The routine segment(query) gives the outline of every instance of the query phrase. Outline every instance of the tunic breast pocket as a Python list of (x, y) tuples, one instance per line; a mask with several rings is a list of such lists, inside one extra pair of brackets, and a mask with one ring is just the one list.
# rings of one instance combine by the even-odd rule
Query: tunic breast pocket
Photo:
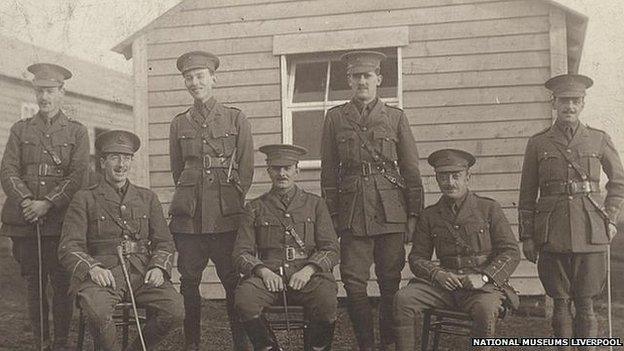
[(540, 180), (550, 181), (557, 180), (565, 180), (568, 178), (567, 173), (567, 164), (565, 160), (559, 152), (554, 150), (546, 150), (539, 153), (538, 157), (539, 167), (538, 165), (539, 172), (539, 176)]
[(374, 130), (373, 135), (376, 145), (380, 148), (381, 152), (385, 159), (393, 161), (397, 161), (397, 149), (398, 137), (393, 133), (391, 133), (385, 130)]
[(355, 140), (356, 136), (353, 131), (344, 131), (346, 132), (341, 132), (337, 134), (336, 139), (337, 146), (339, 159), (342, 163), (350, 160), (356, 159), (355, 150)]
[(595, 152), (580, 152), (579, 155), (581, 162), (580, 162), (585, 171), (591, 180), (598, 181), (600, 180), (601, 172), (601, 165), (600, 160), (601, 156)]
[(315, 222), (312, 217), (306, 217), (304, 223), (304, 239), (303, 239), (307, 249), (312, 249), (316, 247), (315, 234)]
[(132, 208), (132, 214), (131, 221), (129, 221), (129, 229), (136, 240), (141, 239), (147, 239), (149, 235), (149, 217), (147, 209), (141, 208)]
[(274, 218), (267, 216), (261, 216), (256, 218), (254, 226), (256, 231), (256, 242), (258, 249), (277, 249), (282, 248), (282, 244), (284, 235), (284, 232), (279, 222)]
[(200, 157), (202, 148), (201, 143), (201, 139), (197, 136), (197, 132), (193, 130), (180, 130), (178, 137), (178, 143), (180, 147), (182, 154), (183, 158), (194, 157)]
[(474, 250), (478, 253), (490, 252), (492, 248), (492, 245), (490, 233), (490, 222), (483, 220), (478, 221), (473, 221), (465, 224), (464, 227), (467, 237), (471, 246), (477, 250)]
[(40, 162), (40, 153), (43, 149), (39, 146), (39, 142), (37, 136), (33, 133), (27, 132), (22, 135), (20, 146), (21, 156), (23, 164), (38, 163)]
[(213, 135), (218, 140), (220, 145), (222, 149), (218, 151), (225, 157), (232, 155), (234, 148), (236, 148), (237, 143), (238, 131), (234, 129), (226, 131), (220, 135)]

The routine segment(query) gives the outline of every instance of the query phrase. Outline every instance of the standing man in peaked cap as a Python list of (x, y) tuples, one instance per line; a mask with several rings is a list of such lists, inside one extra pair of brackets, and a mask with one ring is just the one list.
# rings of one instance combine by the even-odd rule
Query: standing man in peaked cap
[[(470, 168), (475, 162), (474, 156), (462, 150), (444, 149), (432, 153), (428, 159), (429, 164), (435, 168), (436, 180), (443, 195), (437, 203), (426, 208), (421, 216), (413, 236), (412, 247), (408, 260), (415, 277), (409, 284), (398, 292), (395, 298), (395, 316), (397, 327), (397, 349), (403, 351), (416, 350), (415, 334), (419, 333), (423, 309), (434, 308), (457, 309), (469, 313), (474, 321), (471, 337), (495, 337), (495, 328), (501, 305), (506, 301), (513, 307), (517, 307), (518, 298), (507, 282), (521, 259), (516, 240), (501, 207), (495, 200), (477, 195), (469, 190)], [(440, 264), (432, 261), (434, 249)]]
[(377, 97), (377, 89), (382, 83), (379, 66), (386, 56), (381, 53), (368, 51), (346, 53), (343, 58), (347, 66), (348, 82), (354, 93), (351, 102), (330, 109), (325, 117), (321, 147), (321, 187), (338, 234), (341, 238), (341, 275), (347, 294), (349, 316), (353, 325), (360, 350), (373, 350), (374, 344), (373, 317), (367, 294), (367, 282), (369, 278), (370, 266), (374, 263), (381, 296), (379, 317), (381, 348), (390, 348), (394, 341), (392, 315), (392, 301), (401, 281), (401, 271), (405, 263), (404, 235), (412, 233), (423, 205), (423, 190), (418, 165), (418, 152), (407, 118), (401, 109), (386, 105)]
[[(78, 302), (87, 318), (92, 333), (98, 346), (105, 351), (122, 351), (116, 333), (116, 325), (113, 315), (117, 303), (130, 300), (129, 288), (133, 291), (137, 304), (150, 310), (151, 314), (142, 330), (147, 349), (152, 350), (171, 329), (181, 324), (183, 319), (182, 300), (170, 281), (174, 250), (173, 240), (166, 223), (161, 205), (156, 194), (150, 190), (131, 184), (127, 177), (130, 170), (133, 156), (140, 146), (140, 140), (134, 133), (120, 130), (114, 130), (103, 133), (97, 137), (95, 144), (99, 157), (98, 161), (103, 174), (98, 183), (76, 193), (68, 208), (64, 221), (58, 254), (61, 262), (72, 275), (72, 291), (76, 292)], [(128, 272), (131, 288), (127, 284), (117, 251), (121, 246), (123, 259), (127, 262)], [(143, 350), (138, 337), (128, 350)]]
[(235, 350), (246, 350), (250, 347), (234, 309), (234, 290), (240, 278), (232, 264), (231, 254), (242, 213), (245, 195), (251, 184), (253, 173), (253, 143), (249, 121), (239, 109), (225, 106), (217, 102), (213, 96), (213, 89), (216, 83), (215, 73), (219, 65), (219, 58), (209, 52), (193, 51), (181, 55), (177, 61), (177, 67), (182, 74), (186, 88), (194, 100), (194, 104), (184, 112), (175, 116), (170, 126), (170, 154), (171, 168), (176, 189), (169, 210), (171, 218), (170, 227), (179, 254), (178, 265), (186, 314), (184, 325), (187, 350), (198, 350), (200, 343), (201, 298), (199, 290), (202, 274), (210, 259), (215, 263), (217, 273), (226, 291), (227, 308)]
[(325, 202), (319, 197), (298, 188), (295, 183), (299, 170), (297, 165), (300, 158), (307, 151), (300, 146), (280, 144), (262, 146), (259, 150), (267, 155), (268, 173), (272, 182), (271, 190), (248, 204), (238, 234), (233, 254), (233, 258), (239, 271), (246, 276), (236, 291), (236, 307), (244, 321), (246, 330), (254, 345), (254, 350), (278, 350), (278, 346), (261, 317), (262, 309), (282, 300), (282, 294), (286, 293), (290, 302), (304, 305), (310, 323), (309, 336), (304, 350), (329, 351), (333, 340), (337, 303), (337, 288), (332, 271), (339, 258), (337, 238)]
[[(592, 299), (602, 291), (606, 275), (606, 250), (616, 232), (615, 225), (624, 200), (624, 170), (617, 151), (607, 133), (582, 124), (578, 118), (584, 107), (585, 90), (593, 84), (591, 79), (583, 75), (566, 74), (549, 79), (544, 86), (552, 91), (552, 105), (557, 114), (556, 120), (552, 126), (530, 138), (526, 148), (522, 172), (519, 202), (520, 238), (523, 244), (523, 252), (530, 261), (538, 263), (538, 272), (547, 294), (554, 299), (552, 325), (555, 337), (597, 337), (597, 322)], [(597, 203), (601, 170), (605, 172), (608, 178), (604, 203)], [(575, 316), (570, 310), (574, 301)]]
[[(33, 86), (39, 110), (35, 116), (18, 121), (12, 126), (0, 167), (0, 181), (7, 198), (2, 209), (0, 235), (11, 237), (13, 244), (13, 256), (20, 265), (21, 273), (27, 284), (27, 306), (34, 335), (38, 345), (43, 332), (44, 344), (38, 347), (45, 349), (62, 350), (67, 347), (67, 340), (72, 312), (72, 298), (68, 295), (69, 275), (59, 264), (56, 255), (62, 220), (68, 204), (75, 192), (82, 186), (89, 161), (89, 143), (87, 129), (81, 123), (66, 116), (61, 109), (65, 93), (64, 81), (72, 76), (71, 72), (58, 65), (46, 63), (36, 63), (27, 68), (34, 75)], [(46, 293), (48, 280), (53, 290), (52, 311), (54, 323), (54, 339), (52, 344), (49, 340), (48, 300)], [(38, 232), (41, 236), (42, 262), (39, 262), (38, 247)], [(40, 325), (40, 312), (44, 315), (42, 328)], [(38, 280), (41, 267), (42, 283)], [(39, 311), (41, 297), (43, 310)], [(39, 296), (40, 283), (43, 294)]]

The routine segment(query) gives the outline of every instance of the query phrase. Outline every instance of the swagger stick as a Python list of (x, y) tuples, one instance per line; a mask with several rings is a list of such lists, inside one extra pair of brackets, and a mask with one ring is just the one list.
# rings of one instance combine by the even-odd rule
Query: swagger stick
[(280, 266), (279, 268), (280, 276), (281, 276), (284, 283), (284, 288), (282, 291), (283, 301), (285, 312), (285, 316), (287, 335), (287, 339), (288, 345), (290, 350), (293, 350), (293, 347), (291, 338), (290, 334), (291, 330), (290, 323), (290, 319), (289, 315), (287, 298), (286, 289), (286, 283), (287, 285), (285, 274), (283, 267), (284, 266)]
[(41, 223), (39, 219), (37, 219), (35, 224), (36, 228), (37, 241), (38, 259), (38, 284), (39, 306), (39, 346), (40, 350), (44, 350), (44, 327), (43, 304), (43, 284), (44, 284), (43, 280), (42, 265), (43, 267), (42, 258), (42, 241), (40, 223)]
[(143, 351), (147, 351), (146, 345), (144, 340), (138, 315), (137, 308), (133, 291), (130, 279), (125, 262), (123, 255), (123, 250), (121, 246), (117, 246), (117, 254), (119, 259), (121, 263), (122, 269), (126, 282), (130, 295), (132, 307), (134, 313), (134, 317), (137, 327), (139, 338), (140, 339)]
[[(611, 303), (612, 305), (611, 286), (611, 254), (610, 243), (607, 248), (607, 288), (608, 310), (608, 326), (609, 338), (613, 338), (612, 331), (612, 308)], [(608, 350), (612, 351), (614, 346), (610, 345)]]

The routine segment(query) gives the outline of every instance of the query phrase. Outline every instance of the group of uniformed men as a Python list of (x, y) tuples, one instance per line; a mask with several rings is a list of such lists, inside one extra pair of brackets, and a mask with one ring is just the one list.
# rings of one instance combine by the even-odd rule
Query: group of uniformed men
[[(40, 112), (13, 125), (0, 167), (0, 179), (7, 198), (3, 208), (1, 233), (12, 238), (13, 252), (27, 285), (28, 316), (39, 348), (49, 350), (66, 350), (73, 303), (70, 291), (87, 318), (92, 335), (102, 350), (120, 350), (113, 317), (115, 305), (133, 295), (136, 303), (151, 310), (142, 334), (149, 350), (174, 327), (184, 322), (185, 350), (211, 349), (200, 342), (201, 300), (199, 286), (208, 260), (212, 260), (225, 290), (234, 350), (277, 350), (278, 345), (261, 314), (263, 309), (287, 298), (288, 303), (303, 305), (310, 323), (305, 350), (331, 350), (337, 306), (337, 287), (332, 270), (340, 260), (340, 273), (347, 295), (347, 308), (360, 350), (415, 350), (423, 310), (434, 307), (466, 311), (474, 320), (472, 336), (494, 337), (497, 317), (504, 308), (516, 308), (519, 299), (508, 281), (520, 261), (518, 244), (499, 202), (468, 190), (474, 156), (463, 150), (441, 149), (428, 156), (442, 197), (426, 209), (416, 144), (405, 112), (380, 100), (376, 92), (382, 81), (380, 66), (386, 56), (369, 50), (344, 54), (352, 100), (327, 111), (321, 140), (321, 198), (297, 187), (298, 163), (307, 150), (295, 145), (264, 145), (258, 149), (266, 155), (267, 169), (272, 185), (270, 191), (243, 205), (253, 177), (253, 146), (250, 123), (241, 110), (223, 105), (212, 96), (220, 59), (209, 52), (193, 51), (180, 56), (176, 65), (195, 104), (173, 118), (170, 126), (169, 151), (175, 190), (169, 210), (169, 225), (155, 192), (132, 184), (127, 176), (141, 140), (127, 131), (109, 131), (98, 136), (95, 143), (100, 171), (96, 180), (86, 187), (89, 147), (87, 128), (61, 111), (65, 81), (72, 75), (65, 67), (42, 63), (29, 66)], [(586, 90), (593, 82), (585, 76), (566, 74), (546, 81), (557, 117), (553, 125), (528, 140), (520, 188), (520, 238), (525, 256), (536, 263), (547, 294), (555, 300), (552, 322), (555, 337), (593, 337), (598, 333), (592, 299), (601, 292), (606, 274), (605, 252), (616, 231), (615, 226), (624, 197), (624, 171), (618, 154), (607, 134), (579, 123)], [(375, 343), (373, 314), (366, 290), (373, 262), (381, 296), (379, 306), (379, 343)], [(407, 261), (416, 278), (399, 290), (407, 241), (413, 243)], [(175, 249), (181, 285), (179, 295), (170, 281)], [(604, 205), (597, 202), (601, 169), (608, 175)], [(49, 335), (47, 280), (52, 286), (53, 340)], [(129, 349), (142, 349), (138, 339)]]

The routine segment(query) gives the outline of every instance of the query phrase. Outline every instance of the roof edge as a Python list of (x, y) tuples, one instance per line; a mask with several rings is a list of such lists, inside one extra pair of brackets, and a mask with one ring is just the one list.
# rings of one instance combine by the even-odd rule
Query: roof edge
[(185, 1), (186, 0), (181, 0), (180, 2), (158, 16), (146, 25), (113, 47), (110, 51), (116, 52), (123, 55), (128, 60), (132, 58), (132, 45), (134, 41), (146, 32), (153, 28), (157, 25), (161, 18), (169, 15), (174, 12), (179, 11)]

